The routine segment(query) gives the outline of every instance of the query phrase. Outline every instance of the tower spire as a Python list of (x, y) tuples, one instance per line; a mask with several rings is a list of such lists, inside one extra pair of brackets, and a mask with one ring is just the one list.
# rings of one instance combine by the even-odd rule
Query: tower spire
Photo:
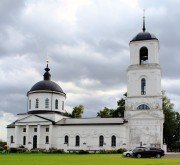
[(44, 80), (50, 80), (51, 78), (51, 74), (49, 73), (50, 69), (48, 67), (48, 61), (49, 63), (48, 58), (48, 53), (46, 56), (46, 61), (47, 65), (45, 69), (43, 69), (47, 72), (44, 73)]
[(48, 61), (49, 63), (48, 58), (48, 52), (46, 55), (46, 59), (47, 69), (48, 67)]
[(142, 29), (144, 33), (146, 29), (145, 26), (145, 8), (143, 11), (143, 28)]

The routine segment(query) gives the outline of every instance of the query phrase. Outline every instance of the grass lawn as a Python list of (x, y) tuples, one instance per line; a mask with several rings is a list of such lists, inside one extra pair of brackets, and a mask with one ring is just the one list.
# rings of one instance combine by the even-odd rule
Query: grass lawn
[(0, 165), (180, 165), (180, 158), (159, 158), (161, 159), (153, 158), (139, 158), (141, 159), (133, 158), (125, 158), (121, 156), (123, 155), (117, 154), (88, 154), (84, 155), (76, 154), (4, 154), (0, 154)]

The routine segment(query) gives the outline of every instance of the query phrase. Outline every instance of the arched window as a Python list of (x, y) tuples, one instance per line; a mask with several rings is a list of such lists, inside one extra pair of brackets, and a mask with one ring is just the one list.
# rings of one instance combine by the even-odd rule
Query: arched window
[(116, 136), (113, 135), (111, 138), (111, 146), (114, 147), (116, 146)]
[(26, 136), (23, 136), (23, 145), (26, 145)]
[(103, 146), (104, 142), (104, 137), (101, 135), (99, 138), (99, 146)]
[(11, 143), (15, 143), (13, 141), (13, 137), (12, 135), (10, 139)]
[(62, 110), (64, 110), (64, 101), (62, 101)]
[(64, 144), (67, 144), (68, 146), (69, 142), (69, 137), (66, 135), (64, 139)]
[(31, 100), (29, 100), (29, 109), (31, 109)]
[(55, 109), (58, 109), (58, 100), (56, 98), (55, 103)]
[(138, 106), (137, 109), (140, 110), (146, 110), (150, 109), (149, 106), (146, 105), (146, 104), (142, 104)]
[(146, 95), (146, 82), (145, 78), (142, 78), (141, 81), (141, 95)]
[(35, 108), (39, 108), (39, 99), (37, 97), (36, 101)]
[(47, 97), (45, 100), (45, 108), (49, 108), (49, 99)]
[(78, 136), (76, 136), (75, 146), (80, 146), (80, 137)]
[(148, 49), (146, 47), (142, 47), (140, 50), (140, 64), (146, 64), (148, 61)]
[(46, 136), (46, 144), (49, 144), (49, 136)]

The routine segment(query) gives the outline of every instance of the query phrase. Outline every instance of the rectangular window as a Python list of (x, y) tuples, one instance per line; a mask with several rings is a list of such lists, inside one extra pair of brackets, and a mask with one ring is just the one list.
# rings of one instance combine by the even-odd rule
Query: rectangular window
[(29, 109), (31, 109), (31, 100), (29, 100)]
[(49, 132), (49, 128), (46, 128), (46, 132)]
[(68, 147), (69, 139), (69, 138), (66, 134), (64, 144), (67, 144)]
[(104, 137), (101, 135), (99, 138), (99, 146), (102, 147), (104, 143)]
[(26, 128), (23, 128), (23, 132), (26, 132)]
[(62, 101), (62, 110), (64, 110), (64, 101)]
[(47, 97), (45, 100), (45, 108), (49, 108), (49, 99)]
[(80, 146), (80, 137), (78, 136), (76, 136), (75, 146)]
[(46, 144), (49, 144), (49, 136), (46, 136)]
[(58, 109), (58, 100), (56, 98), (55, 103), (55, 109)]
[(113, 135), (111, 138), (111, 146), (114, 147), (116, 146), (116, 136)]
[(15, 143), (13, 141), (13, 136), (11, 136), (11, 143)]
[(34, 128), (34, 132), (37, 132), (37, 128)]
[(26, 145), (26, 136), (23, 136), (23, 145)]
[(36, 101), (35, 108), (39, 108), (39, 99), (37, 97)]

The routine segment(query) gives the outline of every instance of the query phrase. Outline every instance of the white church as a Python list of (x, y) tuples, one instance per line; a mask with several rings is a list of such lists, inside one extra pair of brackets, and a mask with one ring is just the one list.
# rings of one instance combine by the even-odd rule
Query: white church
[(163, 141), (163, 127), (164, 117), (162, 107), (161, 76), (161, 68), (158, 61), (159, 49), (159, 42), (155, 35), (145, 31), (145, 20), (143, 23), (143, 31), (137, 34), (130, 42), (130, 64), (127, 69), (127, 77), (128, 81), (127, 88), (127, 96), (125, 104), (125, 113), (124, 118), (71, 118), (64, 116), (66, 95), (60, 86), (51, 80), (50, 69), (46, 66), (44, 76), (44, 80), (37, 82), (27, 93), (27, 112), (18, 114), (18, 119), (11, 124), (7, 126), (7, 143), (9, 147), (16, 147), (23, 146), (29, 149), (37, 148), (50, 149), (48, 148), (64, 149), (65, 151), (74, 150), (115, 150), (121, 148), (132, 149), (139, 146), (154, 146), (164, 148)]

